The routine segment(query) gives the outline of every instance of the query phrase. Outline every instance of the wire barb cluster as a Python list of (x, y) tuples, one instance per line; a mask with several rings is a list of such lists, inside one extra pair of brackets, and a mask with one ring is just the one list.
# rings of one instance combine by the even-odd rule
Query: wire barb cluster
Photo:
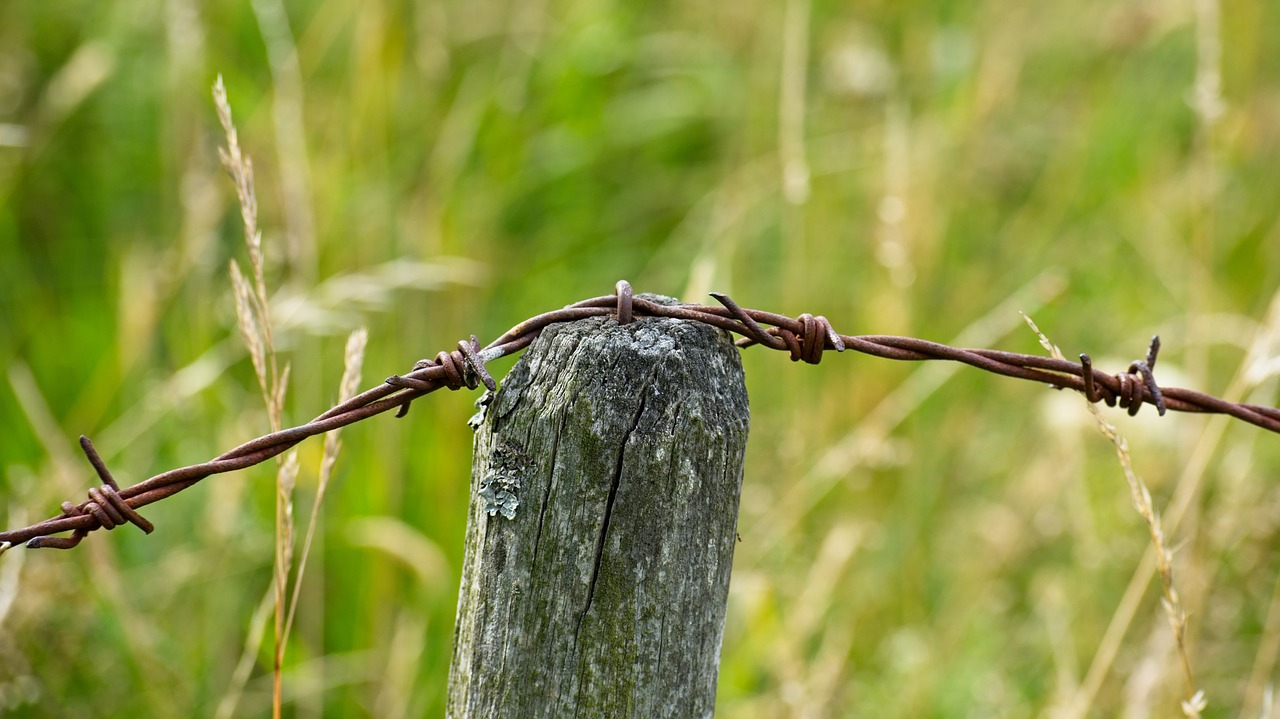
[[(414, 372), (439, 368), (443, 370), (443, 377), (438, 381), (451, 390), (457, 390), (463, 388), (476, 389), (481, 382), (491, 391), (497, 391), (497, 384), (485, 367), (478, 353), (480, 349), (476, 336), (472, 335), (469, 341), (459, 341), (457, 350), (450, 352), (439, 352), (434, 360), (425, 359), (417, 361), (413, 368)], [(433, 391), (439, 387), (428, 380), (418, 379), (411, 376), (393, 375), (385, 380), (386, 384), (394, 387), (420, 391), (424, 393)], [(402, 418), (407, 414), (413, 397), (407, 397), (400, 406), (395, 417)]]
[[(1146, 359), (1134, 361), (1129, 367), (1127, 372), (1114, 375), (1113, 379), (1119, 388), (1118, 393), (1101, 389), (1095, 384), (1091, 357), (1087, 354), (1080, 354), (1083, 385), (1082, 392), (1091, 404), (1103, 401), (1109, 406), (1119, 406), (1127, 409), (1130, 416), (1136, 415), (1144, 400), (1148, 395), (1157, 408), (1159, 415), (1163, 416), (1167, 410), (1162, 391), (1155, 380), (1153, 370), (1160, 347), (1160, 340), (1158, 336), (1152, 336)], [(1145, 390), (1145, 394), (1140, 389)]]
[(27, 548), (47, 548), (70, 549), (78, 545), (88, 532), (98, 527), (109, 530), (127, 523), (132, 523), (148, 534), (154, 531), (154, 526), (142, 516), (121, 497), (118, 485), (88, 437), (81, 435), (80, 445), (88, 460), (103, 481), (103, 486), (88, 489), (89, 501), (82, 505), (76, 505), (71, 502), (62, 502), (61, 509), (65, 517), (90, 516), (96, 521), (97, 527), (84, 527), (75, 529), (70, 537), (37, 536), (28, 541)]
[[(63, 502), (60, 515), (20, 529), (0, 532), (0, 553), (23, 541), (28, 548), (71, 549), (92, 531), (133, 524), (149, 534), (154, 528), (137, 510), (187, 488), (209, 476), (252, 466), (277, 456), (303, 440), (394, 409), (401, 418), (415, 399), (439, 389), (476, 389), (481, 383), (493, 392), (498, 386), (485, 367), (486, 363), (524, 349), (550, 324), (611, 315), (623, 326), (640, 317), (661, 317), (705, 323), (741, 336), (735, 344), (743, 348), (757, 344), (789, 353), (790, 359), (818, 365), (825, 350), (852, 351), (898, 361), (946, 360), (960, 362), (999, 375), (1045, 383), (1054, 388), (1079, 391), (1090, 401), (1126, 408), (1132, 416), (1146, 403), (1153, 404), (1162, 416), (1168, 410), (1224, 414), (1280, 434), (1280, 408), (1233, 402), (1191, 390), (1158, 386), (1153, 371), (1160, 345), (1158, 337), (1152, 339), (1145, 359), (1134, 361), (1124, 373), (1107, 374), (1094, 369), (1090, 356), (1082, 353), (1079, 364), (1055, 358), (985, 349), (963, 349), (909, 337), (882, 335), (839, 335), (825, 317), (806, 314), (793, 317), (741, 307), (725, 294), (711, 293), (721, 307), (690, 304), (663, 305), (635, 296), (626, 280), (617, 282), (614, 294), (586, 300), (524, 320), (482, 349), (475, 335), (458, 343), (457, 349), (417, 362), (408, 374), (389, 377), (385, 382), (351, 398), (305, 424), (261, 436), (206, 462), (164, 472), (121, 490), (89, 440), (82, 436), (80, 445), (103, 484), (90, 490), (88, 502)], [(50, 536), (70, 531), (70, 537)]]

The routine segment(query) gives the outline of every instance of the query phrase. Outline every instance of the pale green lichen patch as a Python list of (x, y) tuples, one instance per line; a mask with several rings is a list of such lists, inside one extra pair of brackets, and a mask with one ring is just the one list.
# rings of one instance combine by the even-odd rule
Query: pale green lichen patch
[(502, 442), (494, 452), (489, 472), (482, 478), (479, 486), (478, 495), (485, 505), (485, 510), (490, 517), (499, 514), (509, 520), (513, 520), (520, 505), (519, 494), (522, 482), (521, 478), (527, 465), (527, 458), (523, 451), (511, 444)]
[(479, 494), (480, 498), (485, 502), (485, 511), (491, 516), (501, 513), (507, 519), (513, 519), (520, 504), (518, 494), (520, 482), (519, 478), (503, 475), (490, 475), (482, 482)]

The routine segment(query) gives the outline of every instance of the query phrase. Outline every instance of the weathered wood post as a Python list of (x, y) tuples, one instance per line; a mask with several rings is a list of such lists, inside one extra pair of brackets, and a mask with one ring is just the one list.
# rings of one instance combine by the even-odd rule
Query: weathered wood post
[(701, 717), (713, 712), (748, 428), (748, 402), (739, 355), (726, 333), (701, 323), (641, 317), (624, 326), (607, 316), (547, 327), (510, 372), (478, 423), (466, 544), (449, 687), (448, 714), (455, 719), (505, 717)]

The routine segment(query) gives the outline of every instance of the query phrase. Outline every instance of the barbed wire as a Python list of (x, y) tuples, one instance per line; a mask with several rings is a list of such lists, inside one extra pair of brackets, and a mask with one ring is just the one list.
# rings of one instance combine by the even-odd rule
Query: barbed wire
[[(23, 528), (0, 532), (0, 553), (24, 541), (28, 548), (72, 549), (91, 531), (132, 524), (149, 534), (155, 527), (136, 510), (171, 496), (212, 475), (243, 469), (281, 454), (305, 439), (393, 410), (402, 418), (414, 400), (439, 389), (498, 389), (485, 364), (524, 349), (550, 324), (611, 315), (624, 326), (637, 317), (660, 317), (701, 322), (739, 335), (738, 347), (757, 345), (788, 352), (792, 360), (818, 364), (827, 350), (856, 352), (899, 361), (946, 360), (960, 362), (999, 375), (1044, 383), (1054, 388), (1079, 391), (1091, 402), (1126, 408), (1131, 416), (1149, 402), (1162, 415), (1169, 410), (1227, 415), (1280, 434), (1280, 409), (1254, 404), (1236, 403), (1196, 391), (1157, 385), (1153, 372), (1160, 346), (1158, 337), (1152, 338), (1146, 357), (1132, 363), (1124, 373), (1108, 374), (1095, 369), (1089, 356), (1082, 353), (1079, 364), (1049, 357), (985, 349), (965, 349), (899, 335), (839, 335), (825, 317), (806, 314), (793, 317), (741, 307), (725, 294), (711, 293), (721, 307), (690, 304), (664, 305), (634, 296), (627, 281), (618, 281), (614, 294), (592, 298), (526, 319), (481, 349), (476, 336), (458, 343), (457, 348), (417, 362), (408, 374), (389, 377), (385, 382), (335, 406), (308, 423), (255, 438), (208, 461), (163, 472), (137, 484), (121, 489), (88, 438), (81, 436), (80, 445), (103, 485), (89, 489), (87, 502), (62, 502), (60, 515)], [(70, 531), (70, 537), (51, 536)]]

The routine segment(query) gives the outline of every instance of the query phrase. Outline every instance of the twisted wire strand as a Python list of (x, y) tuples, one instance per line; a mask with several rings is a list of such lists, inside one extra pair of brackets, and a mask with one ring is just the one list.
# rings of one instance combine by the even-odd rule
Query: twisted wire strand
[[(1079, 363), (1048, 357), (985, 349), (957, 348), (912, 337), (838, 334), (825, 317), (804, 314), (794, 317), (741, 307), (725, 294), (711, 293), (721, 307), (690, 304), (662, 305), (633, 295), (630, 284), (619, 280), (613, 294), (585, 300), (526, 319), (481, 349), (476, 336), (458, 343), (457, 348), (417, 362), (406, 375), (396, 375), (330, 409), (308, 423), (258, 437), (203, 463), (169, 470), (121, 490), (88, 438), (81, 437), (81, 447), (103, 484), (88, 491), (89, 499), (79, 504), (63, 502), (60, 515), (20, 529), (0, 531), (0, 552), (22, 541), (29, 548), (73, 548), (90, 532), (131, 523), (149, 534), (155, 527), (136, 510), (179, 492), (212, 475), (238, 470), (272, 459), (305, 439), (393, 410), (402, 418), (414, 400), (439, 389), (476, 389), (482, 384), (494, 392), (498, 386), (484, 365), (525, 348), (549, 325), (592, 317), (611, 316), (622, 326), (639, 317), (662, 317), (704, 323), (741, 336), (735, 343), (742, 348), (758, 345), (789, 353), (790, 359), (818, 365), (826, 350), (851, 351), (896, 361), (955, 361), (1002, 376), (1034, 381), (1082, 393), (1090, 402), (1125, 408), (1132, 416), (1145, 404), (1153, 404), (1161, 415), (1168, 411), (1224, 414), (1280, 434), (1280, 409), (1256, 404), (1236, 403), (1193, 390), (1158, 386), (1154, 374), (1160, 339), (1152, 338), (1146, 358), (1133, 362), (1124, 372), (1109, 374), (1095, 369), (1088, 354), (1081, 354)], [(50, 536), (70, 531), (69, 537)]]

